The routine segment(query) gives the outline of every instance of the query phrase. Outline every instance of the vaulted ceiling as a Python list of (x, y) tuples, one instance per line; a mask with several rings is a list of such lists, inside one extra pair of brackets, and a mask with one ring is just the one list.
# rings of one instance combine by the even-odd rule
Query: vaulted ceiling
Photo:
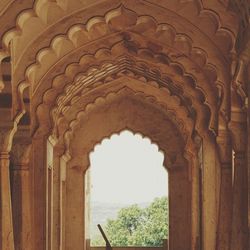
[(190, 131), (207, 129), (215, 135), (219, 128), (223, 128), (230, 117), (230, 105), (235, 99), (236, 106), (241, 104), (239, 96), (231, 98), (232, 78), (235, 74), (234, 63), (239, 54), (239, 44), (244, 40), (242, 32), (248, 26), (247, 12), (248, 8), (244, 8), (246, 1), (207, 0), (209, 1), (191, 0), (158, 0), (95, 0), (25, 0), (19, 1), (5, 0), (0, 2), (0, 105), (1, 113), (7, 122), (22, 117), (20, 124), (29, 126), (33, 132), (40, 126), (50, 129), (57, 135), (68, 124), (74, 120), (77, 114), (96, 98), (104, 96), (111, 92), (117, 93), (125, 86), (137, 93), (141, 92), (146, 96), (151, 96), (160, 103), (165, 103), (178, 119), (191, 122), (184, 122)]

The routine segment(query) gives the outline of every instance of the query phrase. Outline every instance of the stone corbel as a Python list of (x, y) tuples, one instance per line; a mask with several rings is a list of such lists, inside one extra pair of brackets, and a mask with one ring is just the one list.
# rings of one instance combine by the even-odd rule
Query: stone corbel
[(245, 58), (239, 58), (235, 60), (233, 60), (232, 65), (232, 73), (231, 71), (232, 77), (232, 86), (235, 90), (239, 96), (242, 102), (243, 106), (246, 106), (247, 104), (247, 95), (246, 76), (246, 71), (248, 63), (243, 59)]
[(243, 152), (241, 153), (246, 152), (247, 142), (247, 132), (246, 113), (243, 111), (239, 112), (233, 112), (232, 115), (232, 119), (229, 124), (229, 128), (231, 132), (232, 138), (232, 143), (234, 151), (238, 153)]
[(241, 49), (242, 47), (242, 49), (237, 58), (235, 55), (232, 61), (231, 68), (232, 82), (233, 88), (237, 90), (236, 91), (240, 97), (242, 101), (244, 106), (247, 107), (248, 103), (248, 95), (247, 90), (248, 86), (247, 86), (250, 80), (249, 77), (250, 54), (250, 28), (248, 22), (249, 24), (249, 18), (248, 16), (247, 24), (248, 28), (247, 26), (244, 37), (244, 41), (242, 41)]
[(57, 138), (52, 134), (48, 139), (49, 141), (53, 147), (53, 154), (59, 157), (61, 157), (65, 152), (66, 145), (65, 147), (64, 142), (62, 138)]
[(172, 170), (176, 170), (177, 171), (181, 169), (182, 169), (185, 164), (185, 160), (188, 160), (184, 158), (182, 154), (176, 154), (175, 156), (170, 159), (169, 158), (170, 163), (171, 164), (167, 165), (167, 168), (172, 171)]
[(192, 175), (194, 170), (195, 162), (196, 164), (195, 159), (197, 157), (195, 157), (197, 154), (197, 152), (194, 152), (197, 150), (193, 147), (188, 150), (185, 150), (184, 154), (184, 158), (188, 161), (189, 175), (189, 180), (192, 181), (192, 177), (193, 177)]

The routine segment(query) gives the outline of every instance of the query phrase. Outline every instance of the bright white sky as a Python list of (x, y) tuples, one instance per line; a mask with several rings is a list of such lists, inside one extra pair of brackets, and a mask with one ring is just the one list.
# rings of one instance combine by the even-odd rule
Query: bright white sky
[(152, 201), (156, 197), (167, 196), (168, 192), (167, 176), (167, 172), (163, 166), (163, 155), (155, 144), (151, 144), (150, 140), (138, 134), (134, 135), (129, 131), (124, 131), (119, 135), (114, 135), (109, 139), (105, 139), (101, 144), (96, 146), (94, 152), (90, 154), (91, 168), (92, 189), (91, 196), (91, 200), (112, 203), (117, 203), (132, 204)]

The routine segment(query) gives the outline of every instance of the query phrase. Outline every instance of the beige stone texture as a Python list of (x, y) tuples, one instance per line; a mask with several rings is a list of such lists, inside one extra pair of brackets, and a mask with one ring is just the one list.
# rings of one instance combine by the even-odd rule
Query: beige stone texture
[[(89, 226), (89, 155), (102, 140), (126, 129), (150, 139), (164, 154), (164, 164), (169, 174), (169, 241), (159, 249), (178, 250), (250, 250), (250, 109), (249, 105), (250, 81), (250, 4), (248, 0), (60, 0), (0, 0), (0, 7), (0, 237), (0, 250), (90, 250), (90, 237)], [(129, 248), (133, 250), (142, 250), (145, 248)]]

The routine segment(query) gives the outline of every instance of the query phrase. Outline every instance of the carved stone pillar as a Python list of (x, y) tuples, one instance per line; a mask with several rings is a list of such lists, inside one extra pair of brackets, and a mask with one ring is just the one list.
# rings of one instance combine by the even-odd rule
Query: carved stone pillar
[(17, 130), (17, 126), (24, 113), (24, 111), (18, 114), (13, 121), (9, 121), (8, 116), (1, 116), (0, 123), (1, 121), (0, 128), (0, 249), (9, 250), (14, 250), (14, 237), (13, 233), (12, 210), (11, 198), (10, 179), (10, 163), (9, 154), (11, 150), (13, 138)]
[(248, 249), (248, 224), (247, 220), (248, 208), (248, 199), (247, 170), (247, 150), (246, 146), (247, 140), (247, 130), (246, 123), (244, 118), (244, 114), (239, 114), (239, 120), (231, 122), (230, 125), (233, 140), (234, 158), (234, 167), (233, 190), (233, 205), (232, 228), (232, 237), (231, 250), (243, 250)]
[(30, 176), (29, 165), (31, 146), (28, 131), (22, 131), (21, 135), (14, 139), (12, 152), (11, 155), (11, 176), (12, 194), (13, 214), (14, 234), (15, 246), (15, 250), (30, 250), (32, 246), (31, 243), (31, 213), (30, 180)]
[(52, 136), (50, 136), (47, 141), (47, 199), (48, 203), (47, 204), (47, 245), (47, 249), (49, 250), (51, 249), (56, 250), (60, 248), (60, 190), (60, 184), (61, 186), (60, 177), (60, 173), (61, 169), (60, 162), (60, 158), (63, 154), (64, 150), (64, 146), (62, 142)]
[(50, 152), (51, 156), (51, 163), (47, 166), (52, 169), (47, 171), (53, 171), (53, 176), (51, 179), (52, 183), (51, 194), (51, 210), (52, 208), (51, 215), (52, 215), (51, 220), (52, 225), (51, 232), (52, 233), (51, 238), (51, 249), (56, 250), (60, 248), (60, 231), (61, 227), (60, 222), (60, 212), (61, 212), (60, 208), (60, 204), (61, 200), (60, 197), (61, 193), (60, 186), (61, 182), (60, 181), (60, 173), (61, 169), (60, 162), (60, 158), (64, 151), (64, 146), (59, 143), (52, 137), (50, 137), (49, 140), (52, 145), (53, 149), (53, 152)]
[(169, 180), (168, 184), (169, 186), (169, 215), (170, 213), (169, 222), (169, 250), (179, 250), (183, 249), (190, 250), (191, 240), (191, 232), (187, 229), (191, 228), (191, 183), (188, 177), (188, 166), (180, 166), (176, 165), (170, 167), (168, 172)]
[(32, 221), (32, 236), (34, 240), (34, 249), (39, 250), (46, 250), (46, 206), (47, 202), (46, 191), (46, 178), (47, 174), (46, 161), (46, 137), (42, 134), (38, 134), (32, 138), (32, 161), (31, 165), (32, 181), (32, 210), (33, 214)]
[(202, 176), (201, 180), (202, 184), (202, 249), (207, 250), (212, 250), (216, 249), (216, 244), (217, 222), (218, 217), (217, 204), (217, 181), (216, 177), (217, 157), (215, 143), (215, 138), (209, 135), (204, 134), (202, 137), (202, 170), (201, 168)]
[[(66, 221), (66, 228), (65, 237), (66, 243), (65, 250), (72, 249), (76, 250), (80, 250), (84, 249), (85, 238), (84, 229), (84, 210), (85, 198), (84, 175), (83, 170), (80, 165), (76, 165), (71, 162), (67, 164), (67, 170), (66, 176), (67, 174), (66, 193), (66, 213), (65, 217)], [(74, 206), (71, 205), (74, 204)]]
[(14, 241), (13, 230), (12, 213), (11, 195), (10, 184), (10, 174), (9, 170), (10, 164), (9, 155), (9, 151), (11, 147), (11, 127), (7, 128), (1, 128), (0, 137), (0, 232), (0, 249), (9, 250), (14, 250)]
[(9, 155), (8, 153), (0, 152), (0, 170), (1, 168), (0, 176), (1, 204), (1, 209), (0, 207), (1, 215), (1, 227), (0, 225), (1, 231), (1, 243), (0, 248), (3, 249), (10, 250), (14, 250), (14, 242), (13, 231), (12, 212), (11, 197), (10, 186), (9, 165)]
[(232, 156), (232, 147), (230, 135), (228, 131), (219, 131), (219, 135), (217, 138), (217, 143), (219, 151), (220, 163), (221, 176), (220, 189), (219, 214), (218, 222), (217, 239), (217, 250), (229, 250), (230, 248), (231, 235), (232, 215)]

